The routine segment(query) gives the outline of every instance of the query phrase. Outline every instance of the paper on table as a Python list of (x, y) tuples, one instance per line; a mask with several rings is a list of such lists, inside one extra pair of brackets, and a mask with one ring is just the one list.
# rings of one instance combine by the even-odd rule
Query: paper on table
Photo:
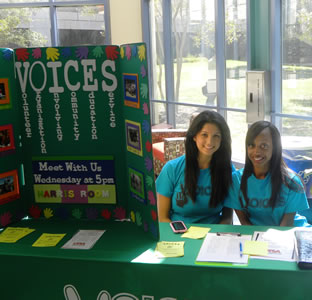
[(260, 256), (256, 256), (251, 258), (264, 259), (269, 259), (287, 261), (295, 261), (294, 252), (294, 244), (295, 246), (294, 237), (294, 229), (288, 230), (282, 230), (270, 229), (265, 232), (255, 231), (252, 239), (259, 241), (264, 241), (268, 242), (268, 255), (264, 257)]
[(33, 244), (32, 246), (35, 247), (52, 247), (56, 246), (59, 242), (66, 234), (57, 234), (43, 233)]
[(158, 242), (156, 247), (155, 251), (158, 257), (179, 257), (184, 256), (184, 242), (173, 242), (161, 241), (163, 242)]
[(248, 255), (241, 255), (240, 244), (244, 245), (245, 241), (251, 240), (251, 235), (246, 235), (236, 236), (230, 235), (224, 236), (218, 236), (214, 233), (207, 233), (199, 252), (196, 261), (199, 262), (226, 262), (244, 264), (248, 264)]
[(62, 246), (63, 249), (83, 249), (83, 250), (92, 248), (93, 246), (96, 242), (102, 235), (105, 231), (106, 230), (79, 230), (69, 241)]
[(0, 235), (0, 242), (5, 243), (13, 243), (17, 242), (20, 239), (24, 237), (34, 231), (36, 230), (34, 229), (27, 228), (21, 227), (7, 227)]
[(243, 254), (257, 256), (267, 256), (268, 252), (268, 242), (262, 241), (246, 241), (243, 248)]
[(208, 232), (209, 232), (211, 228), (202, 227), (192, 226), (186, 232), (180, 236), (184, 238), (200, 239), (205, 237)]

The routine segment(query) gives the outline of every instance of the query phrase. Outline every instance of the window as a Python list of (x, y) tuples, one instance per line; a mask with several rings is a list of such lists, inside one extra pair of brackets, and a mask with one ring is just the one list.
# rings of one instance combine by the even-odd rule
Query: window
[(151, 85), (152, 120), (153, 124), (167, 123), (176, 128), (187, 128), (192, 114), (209, 108), (217, 110), (226, 118), (231, 129), (233, 144), (233, 155), (243, 159), (244, 153), (244, 139), (247, 128), (246, 119), (246, 83), (245, 79), (247, 66), (247, 33), (246, 0), (227, 0), (223, 1), (205, 0), (194, 1), (190, 0), (149, 0), (150, 31)]
[(215, 109), (225, 117), (231, 130), (234, 160), (243, 160), (245, 155), (244, 142), (247, 129), (246, 118), (246, 70), (265, 70), (271, 73), (271, 120), (279, 128), (283, 138), (283, 149), (298, 148), (298, 136), (301, 141), (301, 148), (309, 149), (308, 157), (312, 157), (312, 92), (311, 88), (312, 80), (312, 2), (308, 0), (273, 0), (268, 2), (262, 1), (230, 0), (171, 0), (144, 0), (149, 5), (150, 17), (150, 42), (151, 72), (150, 81), (152, 90), (151, 97), (153, 117), (153, 124), (168, 123), (178, 128), (187, 128), (190, 115), (194, 112), (206, 109)]
[(110, 37), (106, 35), (105, 25), (107, 1), (98, 0), (86, 1), (26, 1), (14, 0), (9, 2), (4, 0), (0, 0), (0, 47), (8, 47), (12, 48), (23, 47), (35, 47), (64, 46), (102, 44), (109, 43)]
[(171, 1), (150, 1), (150, 5), (152, 29), (151, 35), (153, 82), (153, 99), (168, 102), (166, 103), (153, 102), (153, 111), (154, 123), (169, 123), (178, 128), (182, 128), (187, 125), (185, 121), (189, 118), (191, 113), (195, 112), (198, 108), (196, 105), (216, 104), (216, 73), (215, 42), (214, 38), (215, 26), (214, 1), (186, 1), (175, 0)]
[[(308, 0), (284, 0), (282, 3), (282, 18), (283, 22), (282, 43), (282, 113), (288, 115), (297, 115), (292, 118), (283, 118), (282, 125), (282, 131), (284, 136), (311, 136), (312, 130), (312, 92), (311, 88), (312, 84), (312, 2)], [(309, 145), (312, 147), (312, 143)]]
[(282, 93), (280, 114), (276, 114), (281, 118), (280, 127), (282, 134), (282, 138), (284, 154), (284, 159), (288, 166), (299, 174), (305, 184), (307, 197), (312, 199), (312, 92), (312, 2), (309, 0), (283, 0), (281, 5), (282, 33), (281, 51), (282, 56), (281, 87)]
[(234, 160), (244, 161), (245, 153), (245, 138), (247, 130), (246, 117), (246, 81), (247, 59), (247, 33), (246, 0), (225, 0), (225, 39), (226, 75), (226, 107), (238, 109), (237, 111), (228, 111), (226, 116), (228, 125), (230, 127), (232, 139), (232, 155)]

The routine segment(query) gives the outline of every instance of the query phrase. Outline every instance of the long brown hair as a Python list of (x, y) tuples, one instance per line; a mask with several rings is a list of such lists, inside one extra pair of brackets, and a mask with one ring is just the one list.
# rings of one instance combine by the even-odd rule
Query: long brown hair
[(244, 205), (242, 200), (240, 197), (240, 201), (242, 206), (248, 208), (249, 203), (247, 182), (249, 177), (254, 173), (253, 165), (247, 154), (248, 154), (248, 146), (252, 144), (257, 136), (265, 129), (268, 128), (270, 131), (272, 138), (272, 157), (270, 161), (269, 170), (268, 172), (271, 174), (271, 190), (272, 188), (271, 196), (269, 200), (268, 205), (273, 208), (276, 207), (280, 197), (280, 192), (283, 184), (289, 188), (293, 190), (299, 191), (303, 188), (298, 184), (292, 179), (291, 179), (287, 170), (287, 166), (284, 161), (282, 157), (282, 148), (281, 137), (279, 132), (277, 128), (271, 123), (267, 121), (257, 121), (250, 126), (247, 133), (245, 143), (246, 154), (244, 170), (242, 176), (240, 189), (245, 199), (246, 205)]
[(185, 148), (186, 156), (185, 179), (185, 183), (186, 191), (194, 203), (196, 200), (196, 195), (197, 183), (200, 171), (198, 163), (198, 149), (193, 138), (200, 132), (205, 124), (210, 123), (217, 126), (221, 133), (221, 143), (219, 149), (213, 154), (210, 165), (211, 179), (211, 187), (212, 185), (210, 201), (210, 207), (216, 207), (219, 203), (223, 202), (228, 193), (232, 180), (231, 148), (231, 139), (229, 127), (223, 117), (217, 112), (206, 110), (197, 115), (191, 123), (186, 135)]

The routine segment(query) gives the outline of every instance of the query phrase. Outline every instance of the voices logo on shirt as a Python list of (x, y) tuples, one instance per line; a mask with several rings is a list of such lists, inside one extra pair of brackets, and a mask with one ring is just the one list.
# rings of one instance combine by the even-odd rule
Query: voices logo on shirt
[[(263, 199), (262, 199), (253, 198), (249, 199), (249, 205), (247, 206), (254, 208), (266, 208), (270, 207), (269, 204), (269, 198)], [(286, 202), (285, 202), (284, 198), (282, 198), (278, 200), (276, 206), (274, 207), (280, 207), (284, 206)]]
[(210, 196), (211, 192), (211, 186), (197, 186), (196, 194), (202, 196)]
[[(177, 206), (182, 207), (188, 202), (188, 198), (183, 184), (180, 184), (181, 192), (178, 192), (176, 196), (176, 202)], [(196, 193), (197, 196), (210, 196), (211, 192), (211, 187), (209, 186), (197, 186)]]
[(182, 207), (188, 202), (188, 201), (184, 187), (184, 185), (182, 184), (180, 184), (181, 192), (178, 192), (176, 196), (176, 202), (177, 206)]

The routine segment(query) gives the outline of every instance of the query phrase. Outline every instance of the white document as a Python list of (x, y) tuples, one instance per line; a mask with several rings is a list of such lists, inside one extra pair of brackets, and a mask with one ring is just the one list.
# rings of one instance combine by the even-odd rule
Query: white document
[(200, 250), (196, 260), (198, 262), (223, 262), (243, 264), (248, 264), (248, 255), (243, 255), (242, 253), (245, 240), (251, 240), (252, 235), (244, 235), (240, 236), (232, 235), (222, 235), (218, 236), (216, 233), (207, 233)]
[(258, 231), (254, 232), (252, 240), (257, 241), (264, 241), (268, 242), (268, 256), (251, 256), (251, 258), (266, 259), (278, 260), (287, 261), (295, 261), (295, 254), (294, 250), (295, 242), (294, 230), (288, 230), (286, 231), (282, 230), (270, 229), (265, 232), (260, 232)]
[(102, 235), (105, 231), (106, 230), (79, 230), (69, 241), (62, 246), (63, 249), (89, 249), (93, 247), (93, 246)]

